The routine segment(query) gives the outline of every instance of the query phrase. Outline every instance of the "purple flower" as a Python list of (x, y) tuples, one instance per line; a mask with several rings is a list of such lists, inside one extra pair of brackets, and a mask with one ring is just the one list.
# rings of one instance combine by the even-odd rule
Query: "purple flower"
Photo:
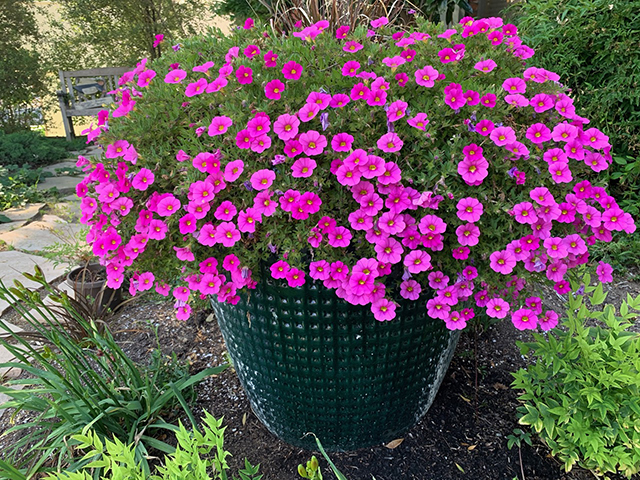
[(321, 125), (324, 132), (330, 125), (329, 121), (328, 120), (328, 116), (329, 116), (328, 112), (323, 112), (320, 116)]
[(285, 162), (286, 158), (284, 155), (281, 155), (277, 154), (272, 161), (272, 165), (277, 165)]

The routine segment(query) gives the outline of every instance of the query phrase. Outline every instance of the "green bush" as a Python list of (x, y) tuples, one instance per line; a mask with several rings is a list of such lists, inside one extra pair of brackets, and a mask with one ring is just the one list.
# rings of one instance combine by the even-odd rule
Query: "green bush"
[(79, 139), (69, 142), (62, 138), (52, 138), (46, 137), (37, 132), (31, 131), (23, 131), (10, 134), (6, 134), (0, 131), (0, 166), (15, 165), (37, 167), (45, 166), (56, 162), (69, 156), (69, 151), (80, 150), (86, 147), (84, 139)]
[[(63, 472), (49, 476), (46, 480), (91, 480), (89, 469), (100, 468), (104, 470), (103, 480), (206, 480), (228, 480), (226, 457), (232, 455), (223, 449), (224, 431), (226, 427), (222, 427), (222, 421), (205, 412), (203, 433), (196, 431), (190, 432), (180, 422), (176, 435), (178, 443), (175, 452), (165, 457), (161, 465), (157, 467), (157, 474), (149, 476), (141, 467), (135, 455), (133, 445), (127, 445), (117, 439), (103, 441), (100, 436), (91, 431), (73, 436), (73, 440), (78, 444), (78, 449), (89, 450), (84, 458), (90, 462), (77, 472)], [(260, 480), (263, 476), (258, 474), (259, 465), (253, 466), (245, 458), (245, 468), (239, 471), (240, 480)], [(209, 456), (213, 449), (215, 454)]]
[[(520, 343), (521, 354), (531, 356), (532, 364), (514, 374), (513, 388), (523, 391), (519, 397), (523, 404), (519, 409), (519, 424), (532, 426), (551, 450), (564, 464), (565, 470), (569, 471), (576, 463), (585, 468), (595, 471), (598, 475), (619, 472), (629, 478), (640, 471), (640, 335), (629, 331), (630, 323), (637, 315), (629, 310), (640, 310), (640, 296), (633, 298), (628, 294), (617, 316), (613, 305), (606, 305), (602, 311), (588, 309), (584, 295), (570, 295), (564, 329), (557, 329), (547, 335), (535, 334), (533, 343)], [(588, 287), (591, 278), (587, 275), (585, 279), (585, 292), (589, 297), (592, 308), (603, 303), (606, 297), (601, 285)], [(587, 318), (596, 320), (597, 326), (586, 326)]]
[(640, 52), (638, 45), (640, 34), (640, 0), (527, 0), (516, 5), (518, 29), (523, 41), (535, 49), (536, 53), (532, 60), (534, 65), (551, 69), (559, 74), (563, 80), (571, 89), (580, 115), (588, 117), (609, 136), (615, 152), (622, 155), (640, 156)]
[[(186, 401), (193, 395), (193, 386), (206, 377), (223, 371), (227, 365), (206, 369), (190, 377), (187, 365), (178, 363), (175, 356), (169, 357), (156, 352), (149, 365), (141, 366), (134, 363), (119, 346), (108, 331), (84, 320), (65, 293), (51, 297), (62, 306), (65, 315), (71, 316), (87, 335), (79, 344), (77, 336), (64, 327), (55, 309), (45, 304), (38, 293), (25, 288), (16, 282), (16, 288), (8, 288), (0, 280), (0, 298), (12, 304), (31, 328), (32, 333), (13, 333), (4, 321), (0, 320), (0, 330), (8, 333), (0, 342), (17, 360), (0, 366), (21, 369), (29, 374), (29, 378), (9, 381), (8, 386), (0, 386), (0, 392), (12, 399), (2, 406), (32, 413), (33, 419), (9, 428), (4, 435), (20, 432), (20, 436), (4, 453), (4, 462), (0, 464), (0, 478), (12, 478), (16, 471), (29, 477), (38, 472), (52, 470), (48, 462), (55, 463), (55, 469), (69, 463), (68, 471), (74, 471), (87, 462), (73, 457), (73, 443), (69, 443), (70, 437), (90, 427), (102, 441), (114, 437), (133, 446), (133, 457), (147, 475), (150, 470), (148, 462), (150, 447), (171, 454), (175, 448), (153, 436), (167, 430), (176, 431), (177, 427), (164, 421), (164, 417), (183, 411), (192, 423), (197, 424)], [(36, 268), (36, 275), (23, 274), (28, 278), (43, 285), (47, 284), (42, 271)], [(42, 339), (40, 348), (32, 340), (35, 333)], [(10, 385), (22, 385), (22, 390), (12, 389)]]

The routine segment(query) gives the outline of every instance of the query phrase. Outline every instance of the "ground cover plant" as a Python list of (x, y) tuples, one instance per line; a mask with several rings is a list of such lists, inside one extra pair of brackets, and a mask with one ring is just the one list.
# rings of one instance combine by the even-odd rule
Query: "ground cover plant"
[[(602, 285), (592, 286), (588, 274), (583, 283), (584, 295), (570, 295), (562, 330), (555, 330), (547, 335), (535, 334), (532, 342), (521, 343), (521, 353), (530, 357), (531, 364), (515, 373), (512, 387), (522, 391), (519, 398), (524, 403), (519, 409), (519, 423), (532, 427), (569, 471), (577, 464), (603, 475), (619, 472), (629, 478), (640, 471), (640, 369), (640, 334), (629, 330), (640, 309), (640, 296), (634, 298), (628, 294), (617, 315), (613, 305), (607, 305), (601, 310), (592, 310), (605, 302)], [(590, 327), (587, 323), (588, 318), (600, 322)]]
[[(8, 381), (0, 390), (11, 399), (2, 406), (33, 413), (34, 417), (28, 422), (13, 426), (4, 433), (23, 432), (5, 453), (0, 468), (6, 476), (16, 470), (29, 478), (37, 472), (57, 470), (64, 466), (73, 471), (88, 462), (74, 457), (74, 443), (68, 440), (88, 427), (102, 440), (115, 437), (132, 446), (135, 461), (146, 474), (150, 472), (148, 460), (152, 448), (170, 454), (175, 448), (157, 438), (158, 432), (176, 430), (176, 426), (165, 421), (180, 411), (195, 426), (196, 422), (187, 402), (193, 399), (193, 386), (207, 376), (220, 373), (226, 366), (208, 368), (194, 375), (189, 375), (188, 366), (177, 362), (175, 356), (167, 357), (156, 351), (148, 365), (136, 365), (122, 350), (109, 331), (85, 320), (75, 309), (64, 292), (55, 298), (86, 334), (82, 339), (68, 331), (58, 318), (54, 309), (45, 304), (38, 293), (20, 286), (7, 287), (0, 281), (0, 298), (10, 302), (29, 325), (32, 332), (40, 336), (44, 342), (43, 348), (31, 342), (33, 335), (12, 332), (4, 321), (0, 321), (0, 328), (7, 333), (0, 342), (16, 359), (1, 366), (21, 369), (30, 374), (28, 378)], [(41, 271), (36, 268), (36, 273), (24, 276), (41, 284), (47, 284)], [(12, 389), (10, 385), (21, 385), (22, 389)]]

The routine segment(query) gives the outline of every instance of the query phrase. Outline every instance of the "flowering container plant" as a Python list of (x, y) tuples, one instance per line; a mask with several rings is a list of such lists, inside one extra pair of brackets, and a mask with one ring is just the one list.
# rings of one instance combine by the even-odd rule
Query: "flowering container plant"
[[(121, 79), (116, 109), (99, 114), (97, 128), (88, 130), (89, 140), (98, 138), (105, 150), (104, 161), (78, 160), (88, 173), (78, 189), (93, 251), (106, 264), (109, 286), (118, 287), (127, 279), (131, 294), (153, 288), (160, 294), (174, 296), (178, 319), (188, 319), (193, 301), (211, 296), (228, 343), (225, 322), (236, 313), (266, 351), (281, 350), (280, 364), (320, 347), (312, 344), (286, 346), (260, 329), (273, 327), (286, 339), (307, 315), (315, 318), (328, 288), (332, 297), (327, 302), (337, 329), (359, 315), (385, 330), (421, 309), (418, 338), (440, 337), (431, 367), (443, 374), (458, 336), (445, 332), (462, 329), (478, 308), (495, 319), (509, 317), (517, 328), (552, 328), (559, 318), (553, 311), (542, 312), (539, 297), (520, 295), (529, 276), (552, 282), (560, 295), (569, 292), (568, 270), (589, 261), (588, 246), (598, 241), (611, 241), (613, 231), (634, 232), (634, 222), (596, 182), (596, 174), (611, 163), (609, 139), (577, 113), (555, 73), (526, 65), (533, 52), (518, 39), (516, 28), (497, 18), (475, 21), (466, 17), (457, 28), (445, 29), (418, 20), (415, 30), (391, 29), (383, 17), (358, 28), (339, 27), (329, 35), (327, 21), (302, 28), (285, 37), (261, 31), (249, 22), (226, 38), (218, 34), (187, 40), (150, 66), (145, 60)], [(254, 301), (286, 298), (288, 291), (302, 309), (282, 324), (277, 319), (281, 307)], [(427, 386), (437, 388), (443, 375), (420, 374), (420, 390), (433, 400)], [(601, 280), (611, 276), (609, 265), (598, 266)], [(242, 379), (243, 360), (230, 350)], [(413, 423), (429, 406), (421, 399)], [(272, 386), (292, 380), (272, 375)], [(343, 389), (339, 377), (328, 392)], [(402, 333), (381, 330), (382, 336), (397, 337)], [(338, 315), (346, 303), (354, 309)], [(243, 333), (239, 345), (251, 342)], [(363, 327), (351, 333), (360, 338)]]

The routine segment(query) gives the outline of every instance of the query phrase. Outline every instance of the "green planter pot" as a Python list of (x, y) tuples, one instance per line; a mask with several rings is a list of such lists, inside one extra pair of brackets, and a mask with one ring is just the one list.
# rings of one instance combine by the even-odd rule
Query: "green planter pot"
[(351, 305), (335, 296), (334, 291), (310, 282), (293, 290), (268, 278), (235, 305), (211, 302), (238, 376), (256, 415), (270, 431), (285, 442), (306, 449), (316, 449), (315, 439), (306, 432), (313, 432), (328, 450), (353, 450), (387, 442), (399, 437), (419, 421), (431, 405), (452, 358), (460, 334), (446, 329), (443, 321), (427, 317), (424, 301), (408, 302), (398, 306), (396, 319), (388, 322), (376, 321), (368, 308)]

